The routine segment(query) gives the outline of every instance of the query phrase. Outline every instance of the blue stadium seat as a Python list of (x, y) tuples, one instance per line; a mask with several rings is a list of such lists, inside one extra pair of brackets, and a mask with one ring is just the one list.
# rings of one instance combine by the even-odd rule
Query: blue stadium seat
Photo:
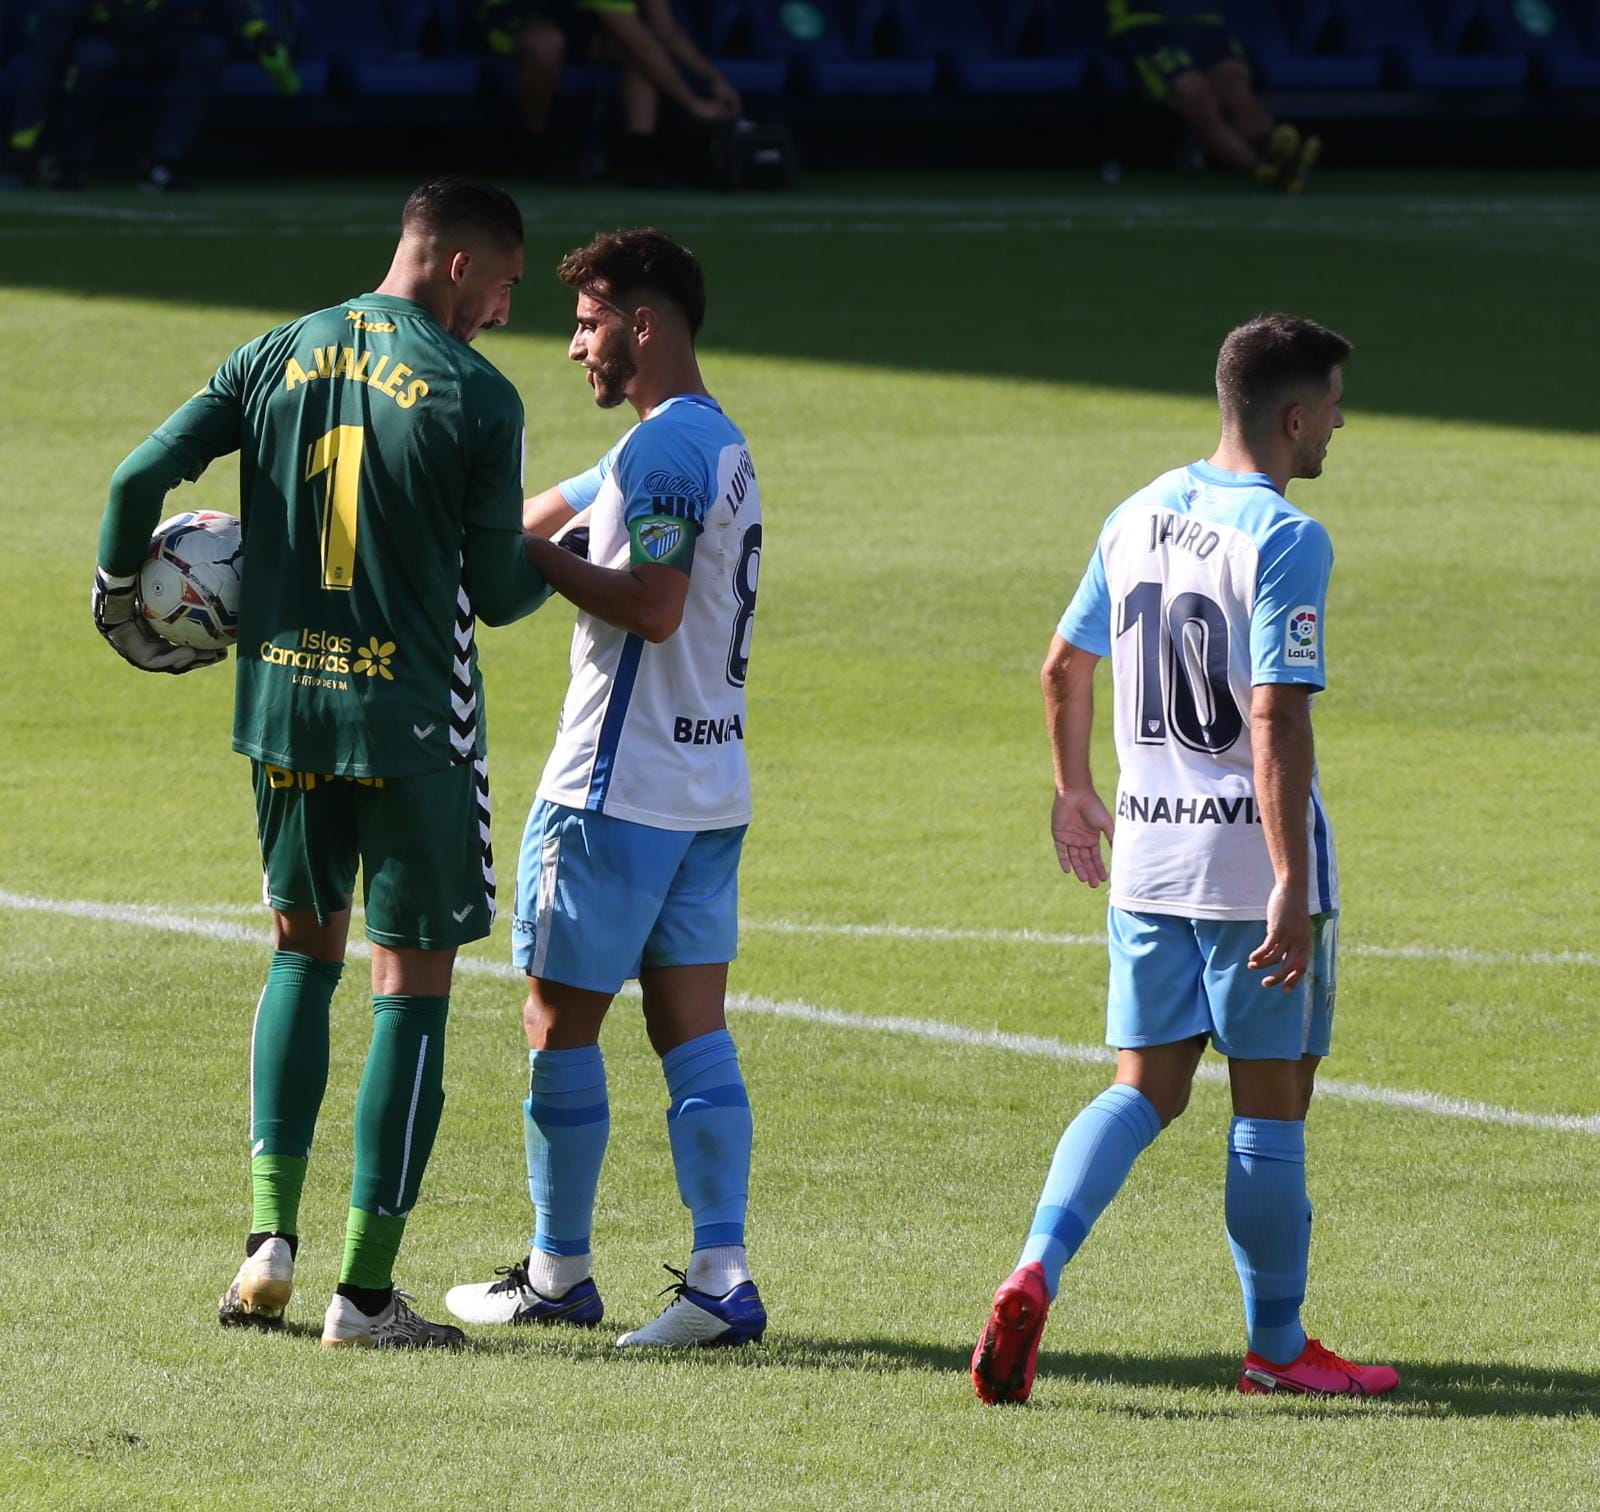
[(1303, 53), (1328, 51), (1337, 10), (1337, 0), (1291, 0), (1287, 0), (1280, 8), (1285, 33), (1293, 50)]
[(1018, 45), (1028, 18), (1019, 7), (1010, 7), (1011, 14), (997, 14), (998, 7), (983, 0), (919, 0), (907, 19), (924, 51), (930, 52), (938, 61), (953, 92), (961, 95), (1016, 94), (1067, 94), (1081, 89), (1087, 69), (1083, 57), (1074, 54), (1022, 55)]
[(1458, 93), (1521, 89), (1528, 74), (1528, 59), (1519, 55), (1474, 55), (1458, 52), (1475, 17), (1477, 0), (1433, 0), (1429, 5), (1416, 0), (1340, 0), (1337, 34), (1344, 50), (1374, 54), (1382, 58), (1384, 83), (1406, 90)]
[(482, 74), (482, 59), (469, 54), (446, 57), (422, 57), (418, 51), (424, 32), (434, 18), (429, 7), (378, 0), (339, 0), (303, 9), (302, 33), (316, 52), (337, 60), (338, 76), (345, 92), (357, 99), (406, 97), (433, 99), (475, 96)]
[[(255, 62), (231, 59), (224, 65), (219, 91), (223, 98), (272, 100), (280, 98), (270, 79)], [(325, 98), (330, 84), (330, 61), (324, 57), (309, 57), (296, 53), (295, 66), (300, 86), (300, 98), (312, 100)]]
[[(1248, 49), (1256, 78), (1262, 88), (1284, 92), (1331, 91), (1360, 92), (1377, 88), (1382, 60), (1369, 54), (1320, 55), (1292, 36), (1274, 0), (1227, 0), (1225, 12), (1230, 32)], [(1302, 38), (1308, 34), (1303, 17), (1299, 19)]]
[(1133, 87), (1129, 72), (1107, 42), (1104, 4), (1097, 0), (1093, 4), (1077, 0), (998, 0), (1004, 7), (1002, 12), (1007, 35), (1021, 38), (1028, 51), (1049, 55), (1070, 55), (1084, 58), (1088, 81), (1103, 94), (1117, 98), (1128, 93)]
[(804, 4), (794, 0), (749, 0), (750, 8), (761, 12), (782, 53), (791, 61), (794, 76), (808, 93), (823, 97), (849, 96), (886, 97), (927, 95), (933, 91), (937, 69), (932, 59), (879, 54), (879, 31), (890, 21), (885, 0), (804, 0)]
[(694, 35), (699, 46), (737, 90), (744, 96), (781, 95), (788, 81), (789, 67), (768, 19), (744, 0), (674, 0), (673, 11)]
[(1536, 79), (1545, 88), (1559, 92), (1600, 91), (1600, 58), (1595, 50), (1585, 46), (1580, 23), (1582, 18), (1557, 0), (1549, 0), (1541, 15), (1549, 19), (1548, 29), (1533, 23), (1535, 19), (1509, 0), (1482, 0), (1483, 36), (1488, 50), (1500, 53), (1522, 53), (1530, 59)]

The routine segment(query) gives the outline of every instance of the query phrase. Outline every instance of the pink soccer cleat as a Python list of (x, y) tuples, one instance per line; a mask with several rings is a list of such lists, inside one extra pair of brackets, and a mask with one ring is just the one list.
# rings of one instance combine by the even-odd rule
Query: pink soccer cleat
[(1364, 1397), (1381, 1395), (1394, 1390), (1399, 1380), (1397, 1372), (1391, 1367), (1383, 1365), (1362, 1365), (1343, 1359), (1314, 1339), (1308, 1339), (1305, 1348), (1295, 1360), (1287, 1364), (1274, 1364), (1253, 1353), (1247, 1353), (1238, 1382), (1240, 1392), (1248, 1394), (1267, 1394), (1281, 1391), (1294, 1394)]
[(996, 1290), (989, 1318), (981, 1333), (971, 1361), (971, 1377), (978, 1397), (987, 1404), (1026, 1401), (1031, 1391), (1041, 1337), (1050, 1306), (1050, 1299), (1041, 1264), (1035, 1261), (1019, 1268)]

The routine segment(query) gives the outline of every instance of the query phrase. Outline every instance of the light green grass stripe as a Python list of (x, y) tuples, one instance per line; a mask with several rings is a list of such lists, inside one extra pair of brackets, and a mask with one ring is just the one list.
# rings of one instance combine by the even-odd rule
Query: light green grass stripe
[[(1105, 948), (1107, 936), (1100, 932), (1074, 933), (1025, 929), (961, 928), (884, 923), (870, 924), (801, 920), (741, 918), (740, 931), (804, 937), (824, 937), (962, 944), (999, 944), (1051, 948)], [(1341, 942), (1340, 951), (1345, 955), (1384, 960), (1431, 962), (1467, 966), (1581, 968), (1600, 968), (1600, 954), (1580, 951), (1544, 950), (1522, 952), (1451, 946), (1385, 945)], [(182, 904), (186, 913), (210, 917), (229, 916), (260, 917), (264, 904), (194, 904)], [(0, 892), (0, 906), (7, 906), (5, 899), (25, 896)]]
[[(731, 992), (727, 1006), (738, 1011), (835, 1027), (1021, 1054), (1077, 1063), (1110, 1063), (1114, 1053), (1104, 1046), (1073, 1044), (1045, 1037), (976, 1029), (931, 1019), (861, 1014), (799, 1002)], [(1436, 1093), (1390, 1089), (1324, 1078), (1317, 1083), (1320, 1095), (1478, 1123), (1582, 1134), (1600, 1134), (1600, 1115), (1535, 1113)], [(272, 943), (268, 932), (219, 919), (198, 918), (144, 905), (118, 905), (85, 900), (47, 899), (0, 889), (0, 907), (146, 928), (260, 947)], [(510, 964), (476, 957), (460, 957), (455, 965), (458, 972), (521, 981), (522, 973)], [(1206, 1064), (1196, 1074), (1201, 1081), (1224, 1082), (1225, 1068)], [(358, 959), (370, 956), (370, 947), (353, 940), (347, 954)]]

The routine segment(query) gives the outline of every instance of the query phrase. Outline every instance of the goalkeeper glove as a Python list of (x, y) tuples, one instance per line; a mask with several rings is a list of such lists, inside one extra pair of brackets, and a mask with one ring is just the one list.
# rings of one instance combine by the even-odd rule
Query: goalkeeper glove
[(569, 530), (558, 538), (557, 543), (569, 552), (584, 560), (588, 560), (590, 534), (588, 526), (584, 525)]
[(179, 674), (223, 660), (227, 653), (171, 644), (157, 635), (136, 608), (133, 576), (114, 576), (97, 567), (91, 597), (91, 610), (97, 630), (123, 659), (143, 671)]

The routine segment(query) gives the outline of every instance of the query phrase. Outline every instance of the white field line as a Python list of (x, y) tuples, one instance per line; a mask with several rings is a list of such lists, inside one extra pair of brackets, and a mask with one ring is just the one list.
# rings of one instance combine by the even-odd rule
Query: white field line
[[(1054, 933), (1029, 930), (959, 929), (882, 924), (876, 925), (839, 924), (781, 920), (740, 920), (740, 929), (767, 933), (901, 939), (932, 942), (961, 942), (1036, 945), (1056, 947), (1105, 946), (1107, 937), (1101, 933)], [(1340, 943), (1341, 954), (1382, 959), (1433, 961), (1473, 965), (1550, 966), (1600, 967), (1600, 953), (1555, 951), (1518, 952), (1481, 950), (1464, 947), (1386, 946)]]
[[(789, 920), (740, 919), (740, 931), (797, 936), (903, 940), (916, 942), (997, 944), (1056, 948), (1105, 947), (1107, 937), (1102, 933), (1066, 933), (1030, 930), (974, 929), (888, 924), (860, 924)], [(1600, 954), (1576, 951), (1492, 951), (1463, 947), (1409, 945), (1389, 946), (1340, 942), (1340, 952), (1345, 955), (1377, 959), (1444, 963), (1475, 966), (1556, 967), (1600, 967)], [(264, 911), (260, 904), (195, 905), (193, 912), (205, 915), (259, 915)]]
[[(828, 1026), (1076, 1063), (1106, 1064), (1114, 1061), (1114, 1053), (1104, 1046), (1074, 1044), (1046, 1037), (976, 1029), (929, 1019), (855, 1013), (744, 993), (730, 993), (727, 1006), (736, 1011)], [(1324, 1078), (1318, 1080), (1319, 1095), (1483, 1124), (1600, 1135), (1600, 1115), (1534, 1113), (1435, 1093), (1398, 1090)], [(271, 944), (269, 933), (221, 918), (174, 912), (151, 906), (42, 898), (0, 889), (0, 909), (134, 926), (255, 947)], [(459, 973), (520, 982), (521, 974), (512, 964), (478, 957), (460, 957), (455, 966)], [(1218, 1084), (1226, 1080), (1225, 1068), (1207, 1063), (1199, 1069), (1198, 1079)], [(370, 946), (353, 940), (347, 953), (355, 959), (370, 956)]]

